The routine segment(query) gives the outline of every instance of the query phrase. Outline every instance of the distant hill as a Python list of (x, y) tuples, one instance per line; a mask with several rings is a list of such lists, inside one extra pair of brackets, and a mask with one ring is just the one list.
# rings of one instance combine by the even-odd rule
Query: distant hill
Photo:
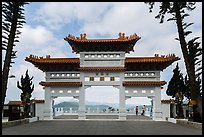
[(54, 108), (61, 107), (70, 107), (68, 108), (73, 107), (71, 108), (79, 107), (79, 103), (77, 102), (64, 102), (54, 105)]
[[(93, 102), (88, 102), (86, 106), (86, 109), (90, 108), (90, 110), (96, 110), (98, 108), (101, 110), (103, 110), (109, 107), (112, 107), (116, 109), (118, 108), (118, 104), (110, 103), (103, 103), (105, 104)], [(64, 102), (57, 104), (52, 107), (57, 108), (59, 108), (57, 107), (64, 108), (64, 110), (70, 110), (71, 107), (73, 111), (74, 110), (78, 110), (79, 104), (78, 102)], [(126, 104), (126, 109), (133, 110), (134, 112), (135, 108), (135, 105), (131, 104)], [(142, 109), (142, 105), (138, 105), (139, 109), (140, 112)], [(150, 105), (146, 105), (146, 109), (150, 109), (151, 107)]]
[[(63, 110), (70, 110), (68, 109), (72, 108), (72, 110), (77, 110), (79, 106), (79, 103), (77, 102), (63, 102), (58, 104), (57, 104), (52, 107), (56, 108), (60, 108), (58, 107), (63, 108), (65, 109)], [(98, 108), (101, 110), (105, 109), (111, 106), (107, 105), (99, 104), (95, 105), (91, 105), (89, 102), (89, 105), (86, 105), (87, 110), (89, 107), (91, 111), (92, 110), (96, 110)]]

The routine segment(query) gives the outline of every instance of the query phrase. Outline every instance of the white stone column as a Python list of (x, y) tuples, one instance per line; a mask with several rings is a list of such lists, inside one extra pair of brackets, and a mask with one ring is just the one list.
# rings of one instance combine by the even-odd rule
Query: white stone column
[(52, 120), (53, 119), (53, 115), (52, 102), (51, 94), (50, 87), (45, 87), (45, 99), (44, 108), (43, 119), (46, 120)]
[(96, 112), (96, 113), (100, 113), (98, 106)]
[(88, 113), (92, 112), (90, 110), (90, 108), (89, 106), (87, 114)]
[(156, 93), (155, 97), (151, 98), (153, 99), (153, 120), (158, 121), (163, 121), (162, 116), (161, 101), (161, 88), (159, 87), (155, 87), (155, 95)]
[(153, 102), (154, 104), (153, 99), (155, 96), (146, 96), (151, 99), (151, 103), (150, 114), (151, 119), (153, 116), (153, 110), (154, 108), (153, 109), (153, 105), (154, 107)]
[(82, 120), (86, 119), (85, 110), (86, 110), (85, 107), (85, 88), (83, 84), (82, 83), (82, 87), (80, 87), (79, 92), (79, 106), (78, 115), (78, 119), (82, 119)]
[(125, 89), (121, 84), (119, 91), (119, 120), (126, 120), (126, 106), (125, 101), (126, 103), (125, 93)]
[(72, 113), (72, 108), (71, 106), (69, 113), (71, 113), (72, 115), (73, 111)]

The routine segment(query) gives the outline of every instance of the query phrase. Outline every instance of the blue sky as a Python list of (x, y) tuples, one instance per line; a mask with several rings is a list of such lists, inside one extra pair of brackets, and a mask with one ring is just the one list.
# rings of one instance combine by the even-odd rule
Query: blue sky
[[(175, 22), (164, 22), (163, 24), (159, 24), (159, 20), (154, 19), (158, 12), (158, 6), (156, 6), (152, 13), (149, 13), (149, 6), (141, 2), (92, 2), (85, 3), (81, 2), (61, 2), (57, 3), (53, 2), (33, 2), (25, 6), (25, 11), (26, 23), (21, 31), (20, 41), (15, 48), (18, 57), (15, 61), (14, 67), (11, 68), (10, 75), (14, 75), (17, 77), (9, 80), (6, 101), (13, 100), (20, 100), (21, 91), (16, 86), (16, 82), (20, 80), (21, 75), (24, 75), (27, 69), (29, 70), (29, 75), (34, 77), (33, 82), (35, 85), (35, 90), (32, 95), (32, 98), (40, 99), (44, 99), (44, 94), (43, 87), (38, 84), (40, 81), (44, 81), (45, 74), (40, 70), (36, 68), (30, 63), (25, 61), (24, 59), (31, 54), (42, 56), (51, 55), (51, 57), (79, 57), (79, 55), (74, 54), (68, 44), (63, 38), (70, 34), (78, 36), (82, 33), (86, 33), (88, 38), (117, 38), (119, 32), (123, 32), (127, 35), (131, 35), (135, 33), (142, 38), (135, 44), (135, 51), (125, 56), (154, 56), (154, 54), (165, 55), (174, 53), (182, 59), (178, 62), (182, 72), (186, 73), (179, 43), (173, 39), (178, 36)], [(202, 2), (196, 4), (197, 7), (194, 11), (190, 12), (190, 17), (185, 18), (187, 22), (194, 22), (194, 24), (188, 28), (194, 33), (189, 38), (193, 36), (202, 36)], [(103, 96), (108, 103), (115, 102), (117, 103), (118, 97), (117, 89), (111, 88), (106, 88), (110, 90), (110, 95), (106, 95), (100, 88), (96, 88), (98, 92), (95, 92), (96, 89), (92, 88), (87, 90), (87, 101), (97, 101), (97, 96)], [(172, 71), (175, 67), (176, 63), (174, 63), (161, 73), (161, 80), (169, 81), (172, 75)], [(148, 104), (151, 102), (146, 98), (134, 98), (127, 101), (127, 103)], [(166, 84), (161, 92), (162, 99), (167, 99), (172, 98), (165, 94), (166, 86)], [(67, 99), (60, 98), (55, 101), (58, 102), (63, 101)]]

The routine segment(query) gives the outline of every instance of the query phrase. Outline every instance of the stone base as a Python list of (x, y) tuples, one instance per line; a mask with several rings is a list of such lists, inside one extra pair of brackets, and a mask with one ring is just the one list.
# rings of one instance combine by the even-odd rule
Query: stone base
[(155, 121), (165, 121), (163, 118), (159, 117), (153, 117), (152, 119)]
[(86, 117), (85, 113), (79, 113), (78, 115), (78, 119), (81, 120), (85, 120), (86, 118)]
[(86, 116), (78, 116), (78, 119), (81, 120), (85, 120), (86, 118)]
[(44, 120), (53, 120), (53, 117), (48, 116), (44, 116), (43, 119)]
[(152, 120), (153, 119), (155, 121), (164, 121), (166, 120), (162, 118), (162, 112), (153, 112)]
[(126, 120), (126, 113), (119, 113), (119, 120)]

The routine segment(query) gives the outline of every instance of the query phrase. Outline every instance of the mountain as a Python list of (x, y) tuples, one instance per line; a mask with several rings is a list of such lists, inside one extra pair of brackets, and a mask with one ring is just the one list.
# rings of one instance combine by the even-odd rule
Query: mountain
[(92, 110), (96, 110), (98, 107), (99, 110), (103, 110), (110, 107), (111, 106), (105, 105), (86, 105), (87, 110), (89, 107), (91, 111)]
[[(70, 110), (68, 109), (72, 108), (72, 110), (77, 110), (79, 106), (79, 103), (77, 102), (63, 102), (58, 104), (57, 104), (52, 107), (56, 108), (60, 108), (58, 107), (63, 108), (65, 109), (63, 110)], [(101, 110), (105, 109), (111, 106), (107, 105), (99, 104), (94, 105), (94, 103), (89, 103), (89, 105), (86, 105), (87, 110), (89, 108), (91, 110), (96, 110), (98, 108)]]
[(68, 108), (73, 107), (71, 108), (79, 107), (79, 103), (77, 102), (64, 102), (54, 105), (54, 108), (61, 107), (70, 107)]
[[(117, 109), (118, 109), (119, 105), (119, 104), (110, 103), (106, 103), (90, 102), (86, 102), (86, 109), (90, 108), (88, 109), (93, 110), (97, 110), (98, 107), (100, 109), (98, 110), (103, 110), (110, 107)], [(78, 110), (79, 104), (79, 102), (62, 102), (58, 104), (57, 104), (52, 107), (56, 108), (60, 107), (65, 109), (63, 110), (70, 110), (71, 107), (73, 111), (74, 110)], [(135, 108), (135, 104), (126, 104), (126, 109), (133, 110), (134, 112)], [(146, 107), (146, 109), (151, 109), (151, 105), (145, 105)], [(142, 105), (138, 105), (139, 109), (139, 111), (142, 110)]]

